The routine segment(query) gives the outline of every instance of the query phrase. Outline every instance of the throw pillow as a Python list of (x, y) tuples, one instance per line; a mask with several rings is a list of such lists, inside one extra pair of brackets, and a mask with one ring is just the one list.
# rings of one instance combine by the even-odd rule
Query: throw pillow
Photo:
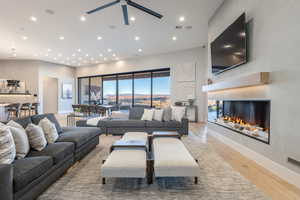
[(152, 121), (154, 113), (154, 110), (152, 109), (144, 109), (144, 113), (141, 119), (142, 120)]
[(184, 117), (186, 112), (186, 108), (184, 107), (176, 106), (172, 106), (172, 120), (175, 120), (181, 122), (182, 118)]
[(45, 117), (44, 119), (40, 120), (39, 125), (41, 127), (42, 127), (44, 133), (47, 141), (49, 144), (54, 143), (58, 138), (59, 137), (58, 134), (55, 124), (50, 121), (50, 120)]
[(39, 151), (43, 150), (46, 147), (47, 143), (46, 139), (44, 135), (43, 129), (39, 126), (35, 125), (31, 123), (27, 126), (26, 131), (29, 141), (31, 147), (36, 150)]
[(164, 109), (163, 114), (163, 120), (166, 121), (171, 121), (172, 119), (172, 111), (171, 107), (168, 107)]
[(30, 150), (29, 140), (28, 139), (25, 129), (21, 128), (17, 128), (9, 126), (8, 126), (12, 134), (14, 141), (16, 149), (16, 155), (17, 159), (23, 158), (27, 155)]
[(153, 119), (158, 121), (162, 121), (163, 117), (164, 110), (155, 109), (154, 112), (154, 114)]
[(12, 120), (8, 122), (7, 125), (8, 126), (17, 128), (24, 129), (23, 126), (16, 122)]
[(9, 128), (5, 126), (1, 126), (0, 129), (0, 164), (11, 164), (14, 160), (16, 156), (16, 150), (14, 140), (11, 132)]

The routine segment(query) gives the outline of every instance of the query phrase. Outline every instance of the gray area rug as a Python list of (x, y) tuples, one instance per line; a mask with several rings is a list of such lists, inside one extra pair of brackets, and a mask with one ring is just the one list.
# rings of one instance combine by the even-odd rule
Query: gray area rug
[(199, 200), (264, 200), (269, 199), (258, 188), (243, 177), (239, 173), (235, 171), (209, 146), (196, 137), (190, 136), (182, 139), (194, 157), (198, 158), (201, 171), (199, 175), (199, 184), (194, 186), (193, 179), (187, 178), (162, 178), (156, 179), (152, 185), (148, 185), (145, 180), (137, 179), (107, 179), (106, 185), (101, 185), (100, 168), (102, 159), (107, 158), (109, 146), (120, 137), (106, 136), (101, 136), (100, 141), (100, 145), (81, 161), (73, 167), (61, 178), (39, 197), (39, 200), (127, 200), (150, 200), (154, 199), (171, 200), (190, 200), (192, 199)]

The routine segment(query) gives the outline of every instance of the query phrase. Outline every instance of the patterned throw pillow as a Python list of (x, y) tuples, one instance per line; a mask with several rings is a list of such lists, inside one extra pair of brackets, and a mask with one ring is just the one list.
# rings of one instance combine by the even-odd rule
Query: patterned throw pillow
[(185, 107), (175, 106), (170, 107), (172, 108), (172, 120), (175, 120), (181, 122), (182, 118), (185, 116), (186, 112), (186, 108)]
[(49, 144), (54, 143), (55, 143), (55, 142), (58, 138), (59, 137), (58, 134), (55, 124), (51, 122), (48, 118), (46, 118), (42, 119), (39, 123), (39, 126), (42, 127), (44, 133), (47, 141)]
[(47, 141), (44, 134), (43, 129), (39, 126), (35, 125), (31, 123), (27, 126), (26, 131), (29, 141), (31, 147), (36, 150), (39, 151), (43, 150), (46, 146), (47, 145)]
[(16, 150), (14, 140), (11, 132), (9, 128), (5, 126), (0, 126), (0, 164), (11, 164), (14, 160), (16, 156)]

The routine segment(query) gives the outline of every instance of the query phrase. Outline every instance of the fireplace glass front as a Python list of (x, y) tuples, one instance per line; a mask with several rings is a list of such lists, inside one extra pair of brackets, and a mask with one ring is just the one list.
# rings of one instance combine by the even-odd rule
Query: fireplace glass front
[(221, 101), (217, 100), (210, 100), (208, 103), (208, 121), (232, 130), (236, 132), (247, 136), (268, 144), (270, 143), (270, 101), (266, 100), (225, 100)]

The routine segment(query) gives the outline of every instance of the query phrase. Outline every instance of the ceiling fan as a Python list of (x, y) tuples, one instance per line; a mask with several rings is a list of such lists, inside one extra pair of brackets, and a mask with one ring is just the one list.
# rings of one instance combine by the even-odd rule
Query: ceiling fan
[(160, 14), (139, 4), (134, 2), (130, 0), (117, 0), (110, 3), (104, 5), (92, 10), (87, 12), (87, 14), (91, 14), (106, 8), (117, 4), (120, 3), (121, 3), (123, 13), (124, 21), (125, 25), (129, 25), (128, 12), (127, 5), (131, 6), (149, 14), (160, 19), (164, 16)]

